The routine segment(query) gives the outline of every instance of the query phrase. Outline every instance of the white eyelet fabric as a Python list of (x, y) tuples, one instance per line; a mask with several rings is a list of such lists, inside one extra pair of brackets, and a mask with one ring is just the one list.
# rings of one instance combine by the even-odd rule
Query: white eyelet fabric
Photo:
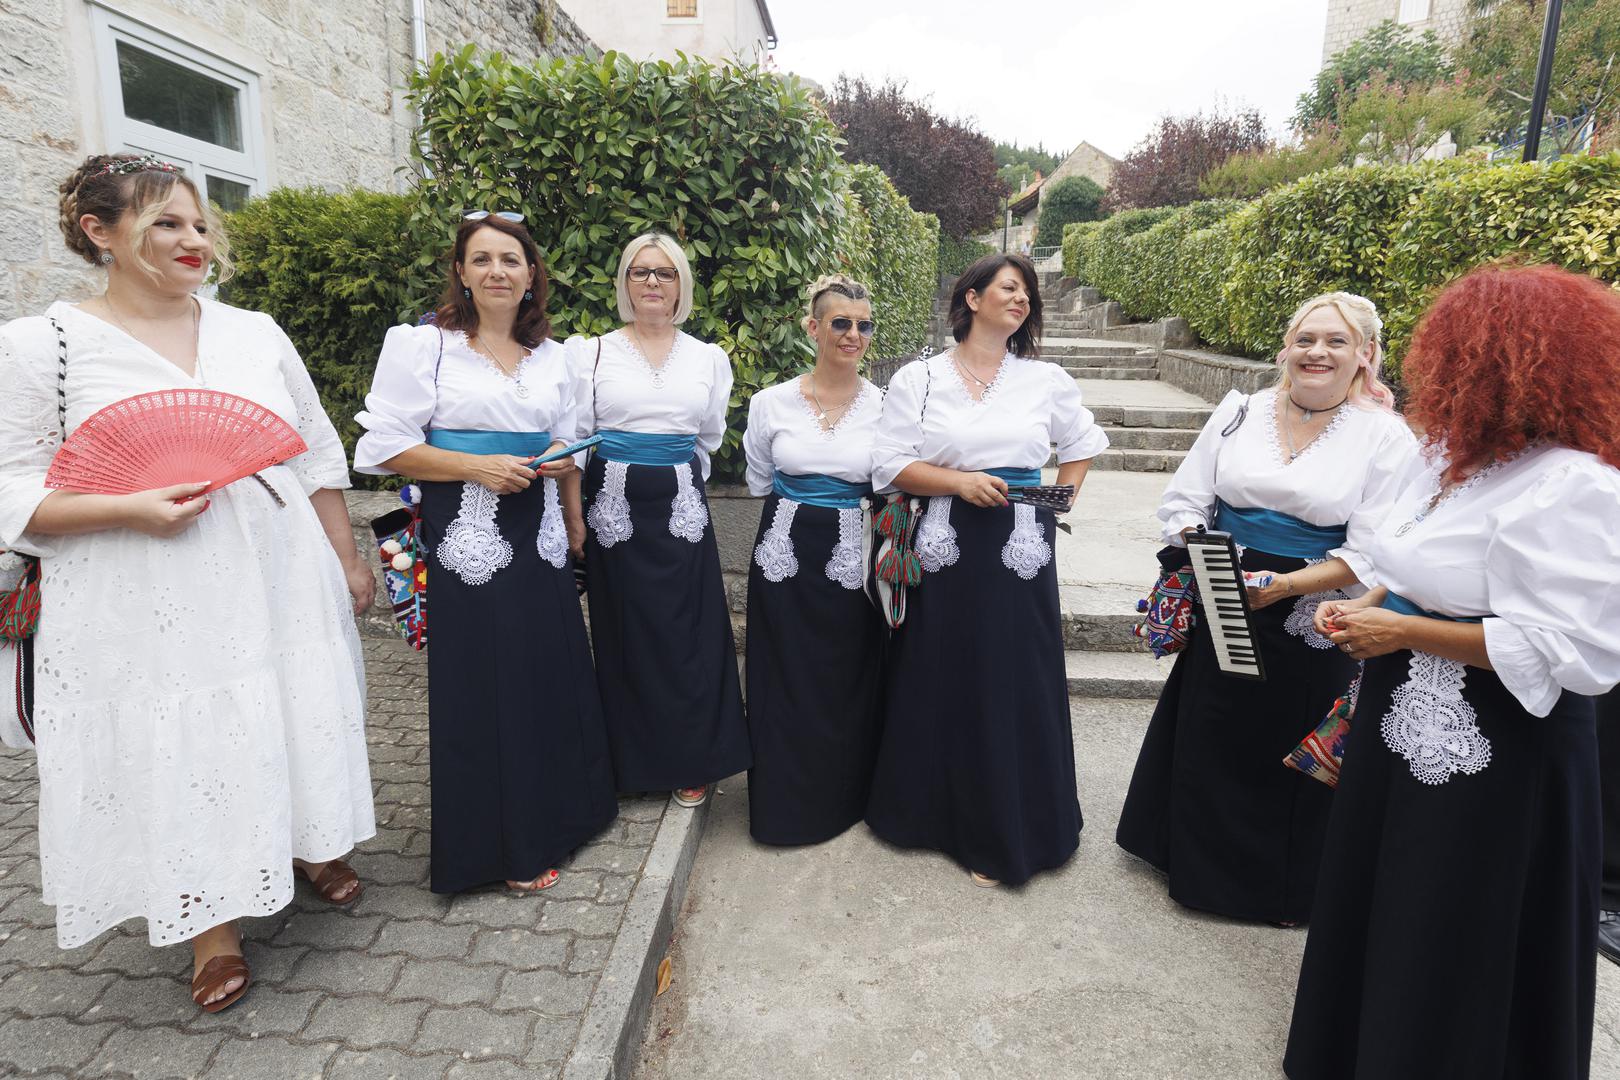
[(1409, 679), (1394, 692), (1392, 705), (1381, 726), (1382, 736), (1389, 749), (1405, 758), (1414, 777), (1427, 785), (1445, 784), (1456, 773), (1475, 774), (1487, 767), (1492, 753), (1490, 743), (1477, 726), (1475, 711), (1464, 698), (1465, 668), (1460, 662), (1416, 651), (1411, 656)]
[(1001, 553), (1004, 565), (1025, 580), (1032, 580), (1052, 559), (1052, 550), (1045, 540), (1037, 518), (1036, 507), (1018, 502), (1014, 507), (1014, 528)]
[(755, 561), (768, 581), (777, 583), (795, 576), (798, 571), (798, 562), (795, 554), (790, 532), (792, 522), (800, 504), (793, 500), (782, 498), (778, 502), (774, 512), (771, 525), (756, 547), (754, 555)]
[(436, 549), (440, 563), (467, 584), (475, 586), (488, 583), (498, 571), (511, 564), (513, 548), (497, 529), (496, 518), (499, 497), (496, 493), (474, 482), (464, 482), (457, 516), (447, 530)]
[(633, 536), (633, 528), (628, 501), (624, 493), (629, 465), (622, 462), (606, 461), (605, 465), (603, 486), (593, 502), (588, 517), (588, 523), (595, 534), (600, 547), (608, 548)]
[(860, 590), (864, 584), (863, 546), (863, 530), (865, 526), (865, 511), (859, 506), (839, 509), (839, 539), (825, 568), (826, 576), (848, 590)]
[(918, 526), (914, 542), (914, 548), (924, 571), (932, 573), (955, 564), (961, 555), (956, 541), (957, 533), (949, 521), (953, 496), (935, 496), (929, 498), (922, 522)]
[(544, 509), (537, 536), (537, 551), (541, 558), (557, 569), (562, 569), (566, 563), (568, 551), (567, 533), (556, 480), (543, 480), (544, 500)]
[(669, 528), (672, 535), (692, 543), (699, 543), (710, 520), (706, 505), (694, 486), (692, 466), (687, 462), (674, 466), (677, 480), (677, 493), (672, 501)]

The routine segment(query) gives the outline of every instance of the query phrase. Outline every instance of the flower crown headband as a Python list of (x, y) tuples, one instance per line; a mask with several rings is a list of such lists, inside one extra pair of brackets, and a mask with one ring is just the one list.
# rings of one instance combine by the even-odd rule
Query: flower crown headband
[(151, 171), (170, 173), (177, 173), (181, 171), (178, 166), (149, 154), (145, 154), (138, 157), (117, 159), (107, 163), (95, 175), (99, 176), (112, 175), (122, 176)]

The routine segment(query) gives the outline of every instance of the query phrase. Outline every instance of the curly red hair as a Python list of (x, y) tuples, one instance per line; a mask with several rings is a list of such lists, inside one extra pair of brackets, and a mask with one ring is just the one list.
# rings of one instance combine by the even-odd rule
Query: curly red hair
[(1444, 289), (1419, 323), (1402, 371), (1413, 392), (1407, 412), (1424, 430), (1426, 442), (1445, 445), (1449, 456), (1448, 483), (1537, 442), (1548, 442), (1591, 453), (1620, 468), (1620, 295), (1597, 279), (1547, 265), (1523, 266), (1495, 265), (1473, 270)]

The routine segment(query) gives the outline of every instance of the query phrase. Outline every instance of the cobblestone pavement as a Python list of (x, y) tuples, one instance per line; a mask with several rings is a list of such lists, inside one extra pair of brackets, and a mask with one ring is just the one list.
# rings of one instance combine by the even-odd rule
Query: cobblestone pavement
[(293, 905), (271, 917), (243, 920), (244, 940), (255, 983), (241, 1002), (210, 1017), (189, 1002), (190, 948), (151, 948), (142, 923), (125, 924), (75, 951), (57, 948), (52, 910), (39, 902), (40, 874), (36, 830), (37, 777), (32, 754), (0, 750), (0, 1075), (67, 1077), (155, 1077), (486, 1080), (559, 1076), (572, 1049), (665, 809), (666, 798), (621, 799), (619, 818), (602, 836), (577, 852), (558, 884), (539, 897), (521, 897), (494, 888), (447, 898), (428, 892), (428, 814), (427, 679), (425, 658), (396, 641), (366, 640), (370, 700), (369, 735), (379, 834), (351, 858), (367, 889), (351, 910), (332, 910), (301, 884)]

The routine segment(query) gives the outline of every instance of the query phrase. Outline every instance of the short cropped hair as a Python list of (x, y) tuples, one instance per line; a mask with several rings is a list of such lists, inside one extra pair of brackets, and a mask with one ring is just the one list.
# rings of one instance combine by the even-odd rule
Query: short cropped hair
[(628, 324), (635, 321), (636, 315), (628, 290), (628, 274), (635, 257), (646, 247), (656, 247), (670, 259), (678, 273), (678, 298), (672, 321), (677, 325), (683, 323), (690, 314), (693, 306), (694, 279), (690, 263), (679, 243), (670, 235), (655, 231), (638, 235), (626, 245), (619, 262), (616, 279), (616, 287), (618, 310), (621, 321)]

